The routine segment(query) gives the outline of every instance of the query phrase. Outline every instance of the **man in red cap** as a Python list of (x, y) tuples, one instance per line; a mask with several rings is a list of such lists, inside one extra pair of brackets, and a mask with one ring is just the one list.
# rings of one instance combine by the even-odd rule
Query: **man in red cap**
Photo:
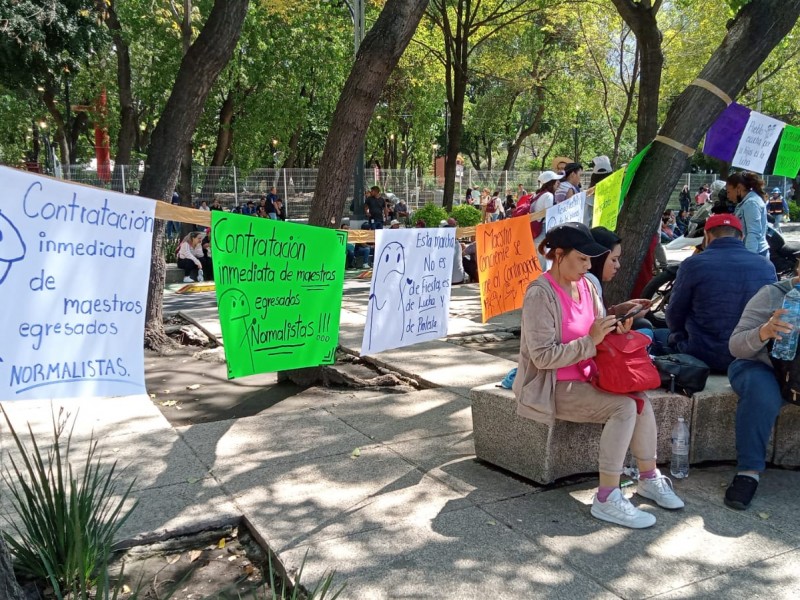
[(742, 242), (743, 228), (739, 219), (731, 214), (714, 214), (707, 219), (704, 232), (705, 250), (701, 253), (688, 258), (680, 266), (666, 311), (668, 330), (656, 330), (655, 353), (679, 352), (689, 354), (705, 362), (712, 370), (724, 373), (733, 359), (728, 348), (729, 339), (741, 316), (747, 303), (761, 287), (777, 280), (774, 266), (767, 258), (748, 251)]

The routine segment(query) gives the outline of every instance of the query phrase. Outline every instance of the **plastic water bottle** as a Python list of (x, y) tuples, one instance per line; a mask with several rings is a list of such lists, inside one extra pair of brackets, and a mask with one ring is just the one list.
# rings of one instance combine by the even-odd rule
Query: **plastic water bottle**
[(631, 453), (627, 464), (623, 469), (623, 473), (632, 480), (638, 480), (639, 476), (639, 472), (637, 460), (635, 458)]
[(800, 284), (788, 292), (784, 298), (782, 308), (788, 312), (779, 318), (783, 321), (791, 324), (794, 328), (790, 334), (785, 334), (773, 343), (772, 356), (777, 359), (784, 360), (793, 360), (796, 354), (798, 345), (798, 335), (800, 331)]
[(672, 431), (672, 452), (670, 468), (671, 475), (675, 478), (682, 479), (688, 477), (689, 473), (689, 439), (690, 441), (689, 429), (685, 422), (683, 417), (679, 417)]
[(198, 268), (198, 275), (197, 280), (198, 282), (202, 282), (204, 281), (203, 270), (201, 267), (199, 270)]

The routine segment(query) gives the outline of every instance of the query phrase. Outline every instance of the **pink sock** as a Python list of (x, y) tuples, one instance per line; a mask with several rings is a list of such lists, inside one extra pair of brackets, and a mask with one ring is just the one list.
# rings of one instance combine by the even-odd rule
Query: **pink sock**
[(657, 475), (657, 469), (650, 469), (652, 470), (644, 471), (640, 471), (639, 476), (640, 479), (652, 479), (656, 477)]
[(598, 487), (597, 496), (598, 501), (602, 503), (607, 501), (608, 496), (618, 487)]

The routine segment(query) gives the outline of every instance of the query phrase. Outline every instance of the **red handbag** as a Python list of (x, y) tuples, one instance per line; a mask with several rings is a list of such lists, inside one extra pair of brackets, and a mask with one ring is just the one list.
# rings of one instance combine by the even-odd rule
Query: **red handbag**
[(614, 333), (608, 334), (596, 348), (595, 362), (597, 369), (594, 383), (596, 387), (608, 392), (620, 394), (629, 394), (658, 388), (661, 384), (661, 378), (647, 351), (651, 341), (649, 337), (636, 331), (632, 331), (622, 334)]

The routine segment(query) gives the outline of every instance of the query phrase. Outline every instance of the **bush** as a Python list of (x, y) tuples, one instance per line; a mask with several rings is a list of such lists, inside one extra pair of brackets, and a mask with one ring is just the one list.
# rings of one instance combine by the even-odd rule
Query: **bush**
[(474, 207), (466, 204), (463, 205), (455, 206), (452, 210), (450, 214), (456, 221), (459, 227), (468, 227), (475, 226), (481, 222), (481, 211)]
[(97, 452), (97, 441), (92, 438), (82, 467), (73, 469), (70, 453), (73, 428), (67, 429), (68, 416), (62, 412), (53, 417), (53, 442), (44, 455), (30, 429), (32, 451), (20, 439), (4, 410), (5, 420), (21, 458), (9, 455), (10, 466), (4, 468), (2, 476), (11, 493), (13, 509), (19, 517), (19, 524), (12, 520), (9, 532), (2, 533), (16, 561), (15, 567), (22, 573), (48, 582), (57, 598), (86, 598), (89, 590), (94, 587), (96, 577), (102, 578), (114, 538), (133, 508), (122, 510), (134, 482), (118, 493), (120, 475), (116, 471), (116, 462), (108, 469), (103, 468)]
[(442, 220), (446, 220), (448, 216), (446, 212), (443, 208), (432, 203), (428, 203), (413, 213), (413, 221), (415, 222), (420, 219), (424, 221), (427, 227), (438, 227)]
[(792, 222), (796, 222), (800, 221), (800, 206), (793, 201), (788, 201), (789, 207), (790, 218)]

